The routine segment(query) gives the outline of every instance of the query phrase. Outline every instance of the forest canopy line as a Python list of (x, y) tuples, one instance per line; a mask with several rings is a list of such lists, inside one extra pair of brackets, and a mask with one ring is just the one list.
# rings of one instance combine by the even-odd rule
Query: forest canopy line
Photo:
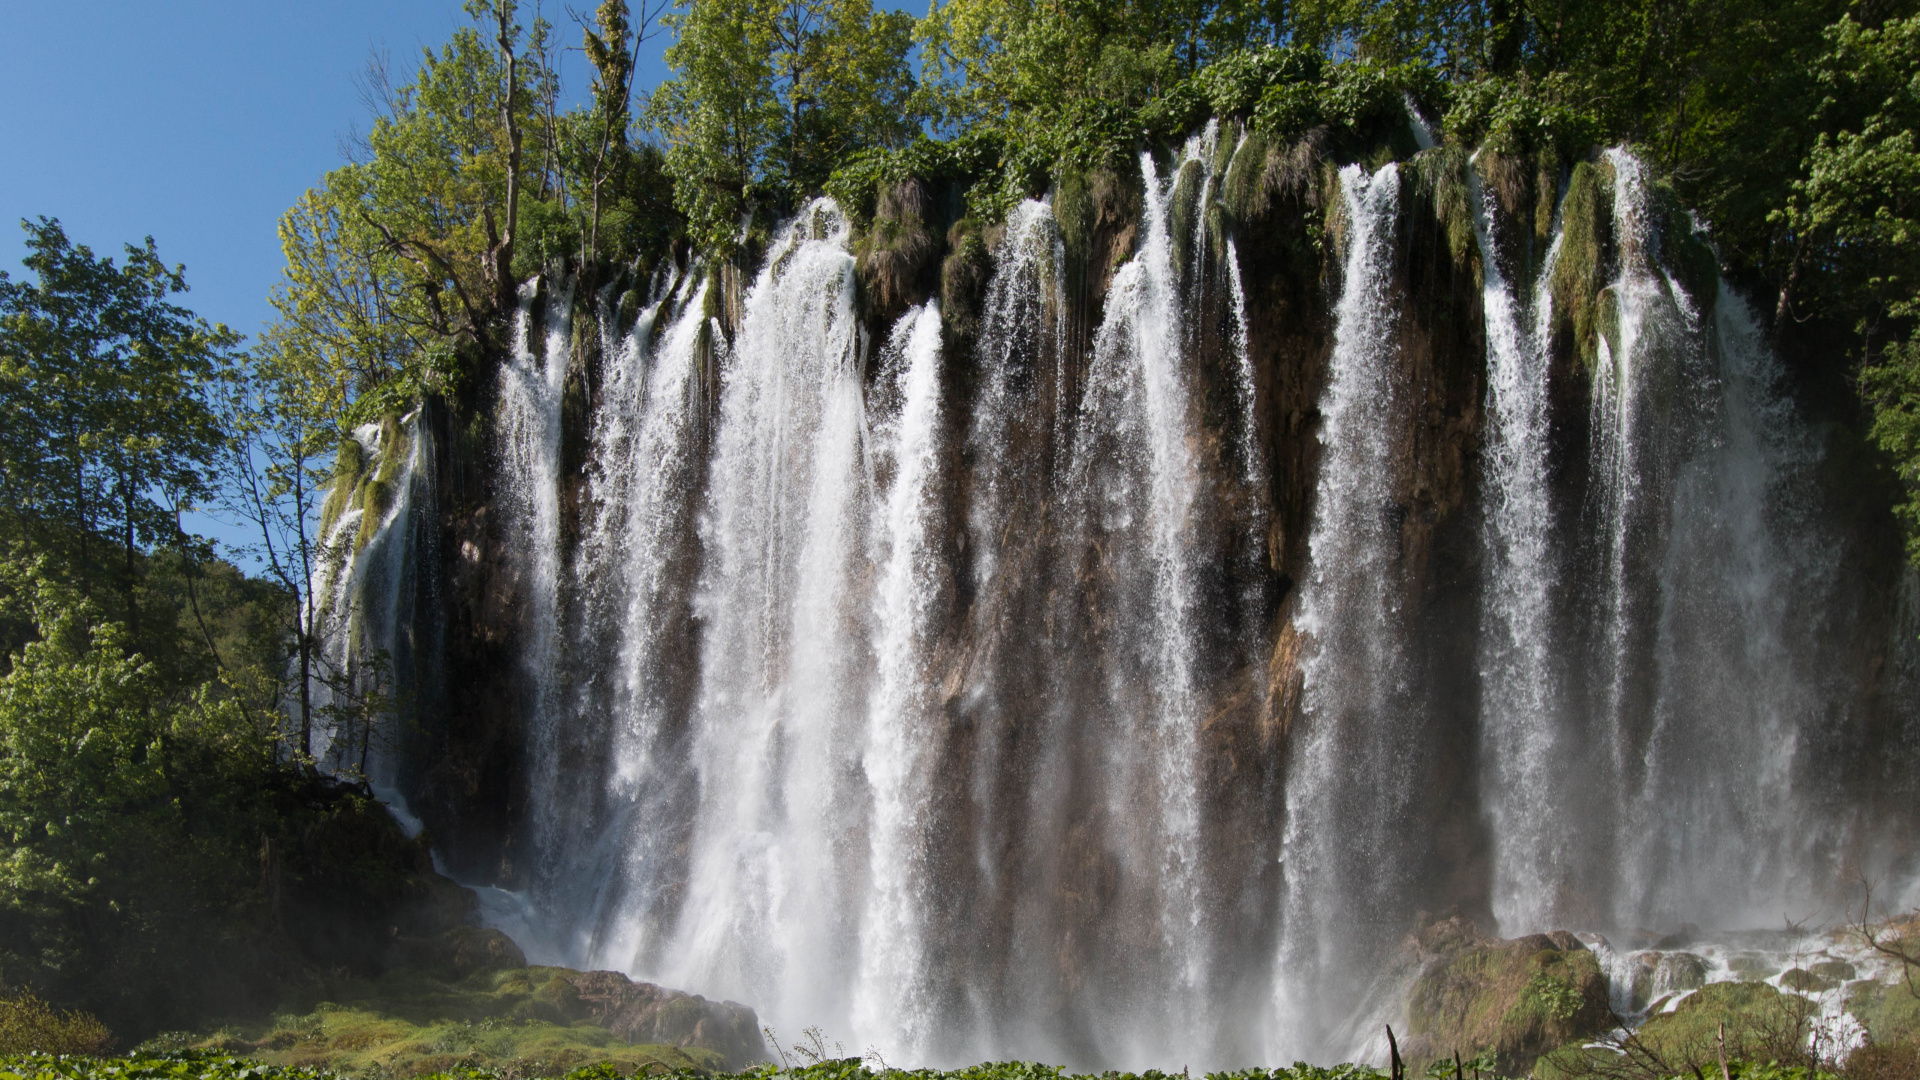
[[(369, 78), (378, 113), (355, 155), (287, 212), (281, 227), (288, 272), (275, 298), (283, 319), (263, 347), (304, 385), (335, 387), (329, 411), (359, 423), (461, 382), (479, 347), (498, 347), (514, 284), (562, 257), (585, 267), (650, 266), (675, 247), (727, 257), (817, 194), (831, 193), (859, 217), (887, 187), (910, 176), (959, 183), (971, 218), (987, 224), (1066, 173), (1121, 163), (1140, 148), (1180, 137), (1211, 116), (1238, 117), (1271, 139), (1366, 128), (1416, 103), (1454, 143), (1571, 161), (1605, 144), (1634, 143), (1707, 227), (1728, 273), (1770, 307), (1776, 324), (1822, 322), (1842, 332), (1880, 443), (1907, 484), (1906, 521), (1920, 524), (1920, 346), (1915, 344), (1914, 143), (1920, 24), (1908, 0), (1383, 0), (946, 0), (918, 19), (859, 0), (647, 0), (637, 9), (609, 0), (577, 28), (594, 73), (590, 104), (559, 109), (560, 29), (508, 0), (467, 0), (472, 20), (402, 83), (378, 65)], [(634, 60), (643, 41), (665, 34), (672, 77), (650, 92), (634, 92)]]

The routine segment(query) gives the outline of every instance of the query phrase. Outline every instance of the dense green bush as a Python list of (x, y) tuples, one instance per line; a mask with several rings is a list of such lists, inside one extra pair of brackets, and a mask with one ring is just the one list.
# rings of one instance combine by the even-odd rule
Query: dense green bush
[(0, 1054), (11, 1055), (34, 1053), (69, 1055), (93, 1055), (106, 1051), (112, 1043), (112, 1034), (97, 1018), (80, 1011), (63, 1011), (52, 1008), (28, 991), (0, 998)]

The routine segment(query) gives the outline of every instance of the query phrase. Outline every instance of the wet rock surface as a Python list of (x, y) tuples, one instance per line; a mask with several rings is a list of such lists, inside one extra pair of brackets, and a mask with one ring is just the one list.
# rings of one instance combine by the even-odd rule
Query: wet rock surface
[(1403, 1054), (1416, 1073), (1426, 1062), (1460, 1056), (1466, 1059), (1492, 1054), (1502, 1075), (1526, 1075), (1540, 1057), (1573, 1040), (1601, 1035), (1618, 1023), (1609, 1004), (1609, 985), (1593, 952), (1566, 930), (1505, 940), (1482, 937), (1469, 923), (1457, 918), (1424, 929), (1410, 944), (1426, 961), (1407, 998), (1408, 1037)]

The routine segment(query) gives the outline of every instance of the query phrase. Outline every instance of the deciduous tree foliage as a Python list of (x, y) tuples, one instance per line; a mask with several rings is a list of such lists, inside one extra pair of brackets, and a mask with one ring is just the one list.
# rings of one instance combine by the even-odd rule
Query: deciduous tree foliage
[(143, 247), (128, 246), (122, 264), (71, 243), (58, 222), (45, 219), (24, 223), (31, 281), (13, 281), (0, 271), (0, 516), (82, 568), (113, 559), (123, 600), (122, 617), (137, 623), (138, 560), (143, 546), (177, 537), (176, 513), (211, 494), (221, 433), (209, 401), (216, 385), (228, 376), (238, 335), (203, 320), (168, 298), (187, 289), (181, 268), (162, 264), (150, 238)]
[(907, 62), (913, 19), (899, 12), (875, 12), (869, 0), (700, 0), (666, 17), (676, 38), (666, 57), (677, 73), (650, 96), (649, 116), (667, 147), (666, 162), (678, 202), (698, 243), (715, 250), (730, 250), (756, 201), (784, 211), (823, 189), (832, 171), (858, 150), (902, 147), (917, 133), (921, 116), (915, 81)]

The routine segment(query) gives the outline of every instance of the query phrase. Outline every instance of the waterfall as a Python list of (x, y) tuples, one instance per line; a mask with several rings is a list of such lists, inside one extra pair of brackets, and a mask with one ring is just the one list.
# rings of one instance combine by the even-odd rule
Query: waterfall
[[(698, 374), (710, 284), (697, 267), (683, 275), (669, 275), (610, 355), (590, 439), (591, 512), (578, 570), (583, 621), (580, 640), (611, 642), (583, 690), (575, 726), (602, 739), (607, 753), (602, 794), (609, 804), (601, 819), (584, 824), (579, 835), (592, 839), (576, 883), (591, 883), (593, 891), (572, 905), (582, 918), (576, 950), (623, 968), (651, 963), (660, 944), (663, 892), (669, 889), (680, 862), (673, 849), (681, 834), (668, 826), (674, 806), (687, 797), (677, 718), (690, 681), (677, 669), (689, 659), (683, 651), (692, 572), (688, 549), (700, 468)], [(593, 725), (596, 711), (604, 712), (609, 724)]]
[(686, 893), (665, 968), (670, 981), (756, 1001), (789, 1023), (842, 1022), (858, 953), (857, 913), (866, 852), (850, 841), (869, 795), (858, 779), (870, 648), (854, 598), (867, 525), (861, 359), (847, 221), (834, 204), (822, 199), (782, 230), (744, 303), (744, 317), (723, 370), (718, 422), (701, 530), (707, 560), (694, 605), (704, 627), (691, 755), (699, 788)]
[(1390, 164), (1370, 177), (1356, 165), (1339, 174), (1345, 215), (1345, 253), (1329, 377), (1320, 408), (1322, 458), (1309, 539), (1310, 572), (1301, 589), (1298, 625), (1305, 636), (1303, 728), (1287, 777), (1283, 869), (1286, 888), (1276, 998), (1286, 1052), (1334, 1051), (1324, 1031), (1349, 1019), (1357, 1000), (1355, 982), (1383, 944), (1403, 929), (1407, 869), (1401, 855), (1405, 802), (1417, 777), (1405, 743), (1414, 724), (1407, 693), (1394, 456), (1405, 392), (1395, 381), (1397, 303), (1394, 273), (1400, 176)]
[(1504, 934), (1552, 930), (1571, 861), (1577, 808), (1567, 794), (1576, 788), (1553, 656), (1565, 644), (1557, 637), (1552, 606), (1559, 569), (1551, 549), (1551, 494), (1548, 481), (1548, 393), (1550, 284), (1562, 237), (1557, 233), (1540, 270), (1529, 309), (1521, 305), (1504, 272), (1496, 231), (1497, 206), (1471, 163), (1468, 172), (1483, 282), (1482, 298), (1486, 338), (1488, 431), (1483, 465), (1486, 494), (1486, 602), (1482, 618), (1482, 726), (1490, 823), (1495, 842), (1492, 910)]
[[(1040, 955), (1053, 935), (1056, 896), (1063, 871), (1053, 855), (1067, 826), (1068, 784), (1039, 782), (1070, 772), (1065, 694), (1057, 678), (1064, 642), (1024, 631), (1037, 623), (1060, 624), (1067, 606), (1050, 589), (1057, 571), (1041, 538), (1048, 536), (1055, 470), (1068, 455), (1064, 389), (1067, 376), (1063, 243), (1050, 205), (1028, 199), (1014, 208), (995, 251), (975, 351), (984, 386), (975, 397), (963, 449), (975, 463), (970, 473), (964, 532), (966, 568), (974, 598), (965, 616), (971, 648), (964, 662), (958, 705), (975, 732), (964, 798), (974, 822), (966, 834), (969, 849), (954, 871), (977, 883), (978, 900), (956, 904), (955, 933), (973, 933), (981, 956), (955, 955), (973, 982), (960, 1002), (973, 1031), (950, 1044), (991, 1054), (1009, 1038), (999, 1025), (1040, 1028), (1056, 1013), (1046, 991), (1052, 965)], [(1003, 923), (989, 943), (979, 941), (981, 926)], [(1045, 1031), (1033, 1031), (1034, 1043), (1047, 1046)], [(991, 1041), (972, 1032), (999, 1034)]]
[(1049, 206), (1029, 199), (1010, 212), (1005, 233), (995, 252), (996, 271), (988, 286), (977, 352), (987, 383), (976, 406), (969, 440), (971, 450), (987, 463), (980, 473), (981, 492), (972, 502), (969, 532), (973, 539), (974, 576), (983, 592), (990, 592), (1000, 569), (998, 555), (1008, 512), (1022, 484), (1044, 480), (1044, 468), (1053, 462), (1038, 462), (1009, 453), (1022, 420), (1032, 420), (1020, 407), (1040, 384), (1045, 364), (1058, 362), (1062, 332), (1058, 323), (1064, 303), (1060, 291), (1061, 241)]
[[(1241, 404), (1239, 452), (1242, 459), (1243, 478), (1249, 490), (1255, 493), (1259, 509), (1264, 511), (1267, 480), (1264, 455), (1260, 445), (1259, 405), (1256, 378), (1250, 343), (1249, 316), (1237, 245), (1231, 238), (1227, 241), (1225, 262), (1232, 306), (1232, 348), (1235, 364), (1236, 388)], [(1257, 513), (1253, 517), (1264, 530), (1264, 513)], [(1256, 537), (1256, 549), (1264, 548), (1264, 535)]]
[(352, 486), (334, 493), (343, 508), (319, 542), (316, 571), (309, 587), (318, 601), (314, 630), (319, 642), (308, 687), (315, 716), (314, 758), (324, 770), (340, 775), (364, 778), (410, 832), (420, 829), (398, 784), (396, 750), (401, 734), (396, 708), (402, 696), (416, 689), (415, 600), (416, 568), (422, 560), (415, 513), (416, 502), (434, 485), (431, 446), (417, 411), (400, 419), (361, 425), (350, 436), (363, 465), (362, 473), (336, 482)]
[(1837, 584), (1836, 540), (1808, 515), (1812, 447), (1778, 384), (1782, 374), (1746, 302), (1720, 285), (1709, 324), (1701, 327), (1708, 372), (1693, 382), (1692, 437), (1674, 449), (1666, 541), (1653, 569), (1658, 593), (1657, 629), (1652, 649), (1654, 703), (1642, 750), (1645, 777), (1624, 808), (1617, 920), (1763, 926), (1805, 916), (1795, 909), (1836, 887), (1834, 863), (1818, 853), (1839, 846), (1845, 821), (1819, 812), (1814, 793), (1804, 790), (1802, 743), (1834, 715), (1830, 703), (1844, 696), (1827, 656), (1823, 597)]
[[(1109, 811), (1115, 823), (1146, 824), (1148, 828), (1115, 841), (1137, 843), (1129, 869), (1161, 892), (1157, 905), (1178, 988), (1191, 992), (1204, 980), (1199, 871), (1195, 738), (1200, 717), (1193, 661), (1195, 588), (1192, 558), (1199, 479), (1190, 446), (1195, 424), (1188, 384), (1187, 319), (1169, 221), (1180, 165), (1212, 158), (1200, 138), (1190, 141), (1172, 176), (1162, 182), (1149, 154), (1140, 159), (1147, 194), (1141, 250), (1116, 273), (1088, 372), (1069, 490), (1084, 500), (1088, 538), (1114, 543), (1128, 561), (1112, 568), (1120, 626), (1106, 643), (1108, 692), (1119, 721), (1110, 756)], [(1154, 800), (1154, 817), (1143, 823), (1129, 808), (1143, 791)]]
[[(524, 289), (496, 405), (493, 534), (528, 717), (529, 890), (488, 898), (539, 959), (603, 968), (752, 1006), (780, 1032), (807, 1027), (905, 1066), (1030, 1057), (1094, 1068), (1220, 1067), (1370, 1054), (1412, 963), (1398, 948), (1423, 910), (1490, 914), (1503, 932), (1772, 924), (1860, 844), (1864, 812), (1823, 763), (1872, 722), (1857, 642), (1911, 629), (1850, 608), (1828, 456), (1744, 301), (1665, 245), (1698, 245), (1639, 162), (1617, 150), (1598, 163), (1614, 231), (1584, 246), (1561, 224), (1539, 268), (1497, 203), (1492, 160), (1465, 173), (1480, 278), (1439, 221), (1445, 150), (1373, 171), (1351, 164), (1322, 186), (1274, 148), (1228, 172), (1277, 195), (1264, 218), (1215, 169), (1262, 142), (1209, 127), (1128, 167), (982, 226), (931, 198), (925, 226), (956, 238), (939, 283), (884, 313), (861, 300), (885, 234), (821, 198), (774, 232), (743, 292), (733, 265), (665, 265), (626, 298), (598, 297), (600, 342), (571, 373), (572, 298), (558, 281)], [(1552, 289), (1563, 265), (1599, 281), (1597, 359), (1569, 347)], [(331, 535), (406, 534), (349, 507)], [(375, 539), (357, 581), (403, 556)]]
[(933, 1012), (926, 961), (926, 913), (936, 896), (929, 874), (927, 845), (938, 748), (935, 727), (938, 721), (928, 662), (931, 643), (939, 632), (936, 605), (943, 586), (939, 556), (940, 380), (941, 320), (937, 304), (931, 301), (901, 318), (882, 357), (876, 398), (894, 406), (873, 431), (876, 518), (872, 546), (878, 578), (872, 603), (873, 647), (876, 663), (862, 767), (872, 792), (869, 855), (871, 880), (865, 905), (850, 1023), (911, 1060), (925, 1059), (939, 1018)]
[(519, 577), (521, 610), (525, 625), (521, 664), (528, 689), (532, 798), (539, 852), (550, 859), (561, 850), (555, 830), (562, 811), (560, 745), (562, 729), (556, 677), (562, 653), (559, 646), (562, 564), (560, 504), (561, 404), (571, 355), (571, 290), (551, 282), (544, 315), (545, 347), (538, 355), (533, 350), (532, 310), (541, 282), (537, 279), (523, 287), (514, 320), (512, 353), (500, 369), (497, 411), (497, 437), (499, 501), (502, 517), (497, 539), (510, 554)]

